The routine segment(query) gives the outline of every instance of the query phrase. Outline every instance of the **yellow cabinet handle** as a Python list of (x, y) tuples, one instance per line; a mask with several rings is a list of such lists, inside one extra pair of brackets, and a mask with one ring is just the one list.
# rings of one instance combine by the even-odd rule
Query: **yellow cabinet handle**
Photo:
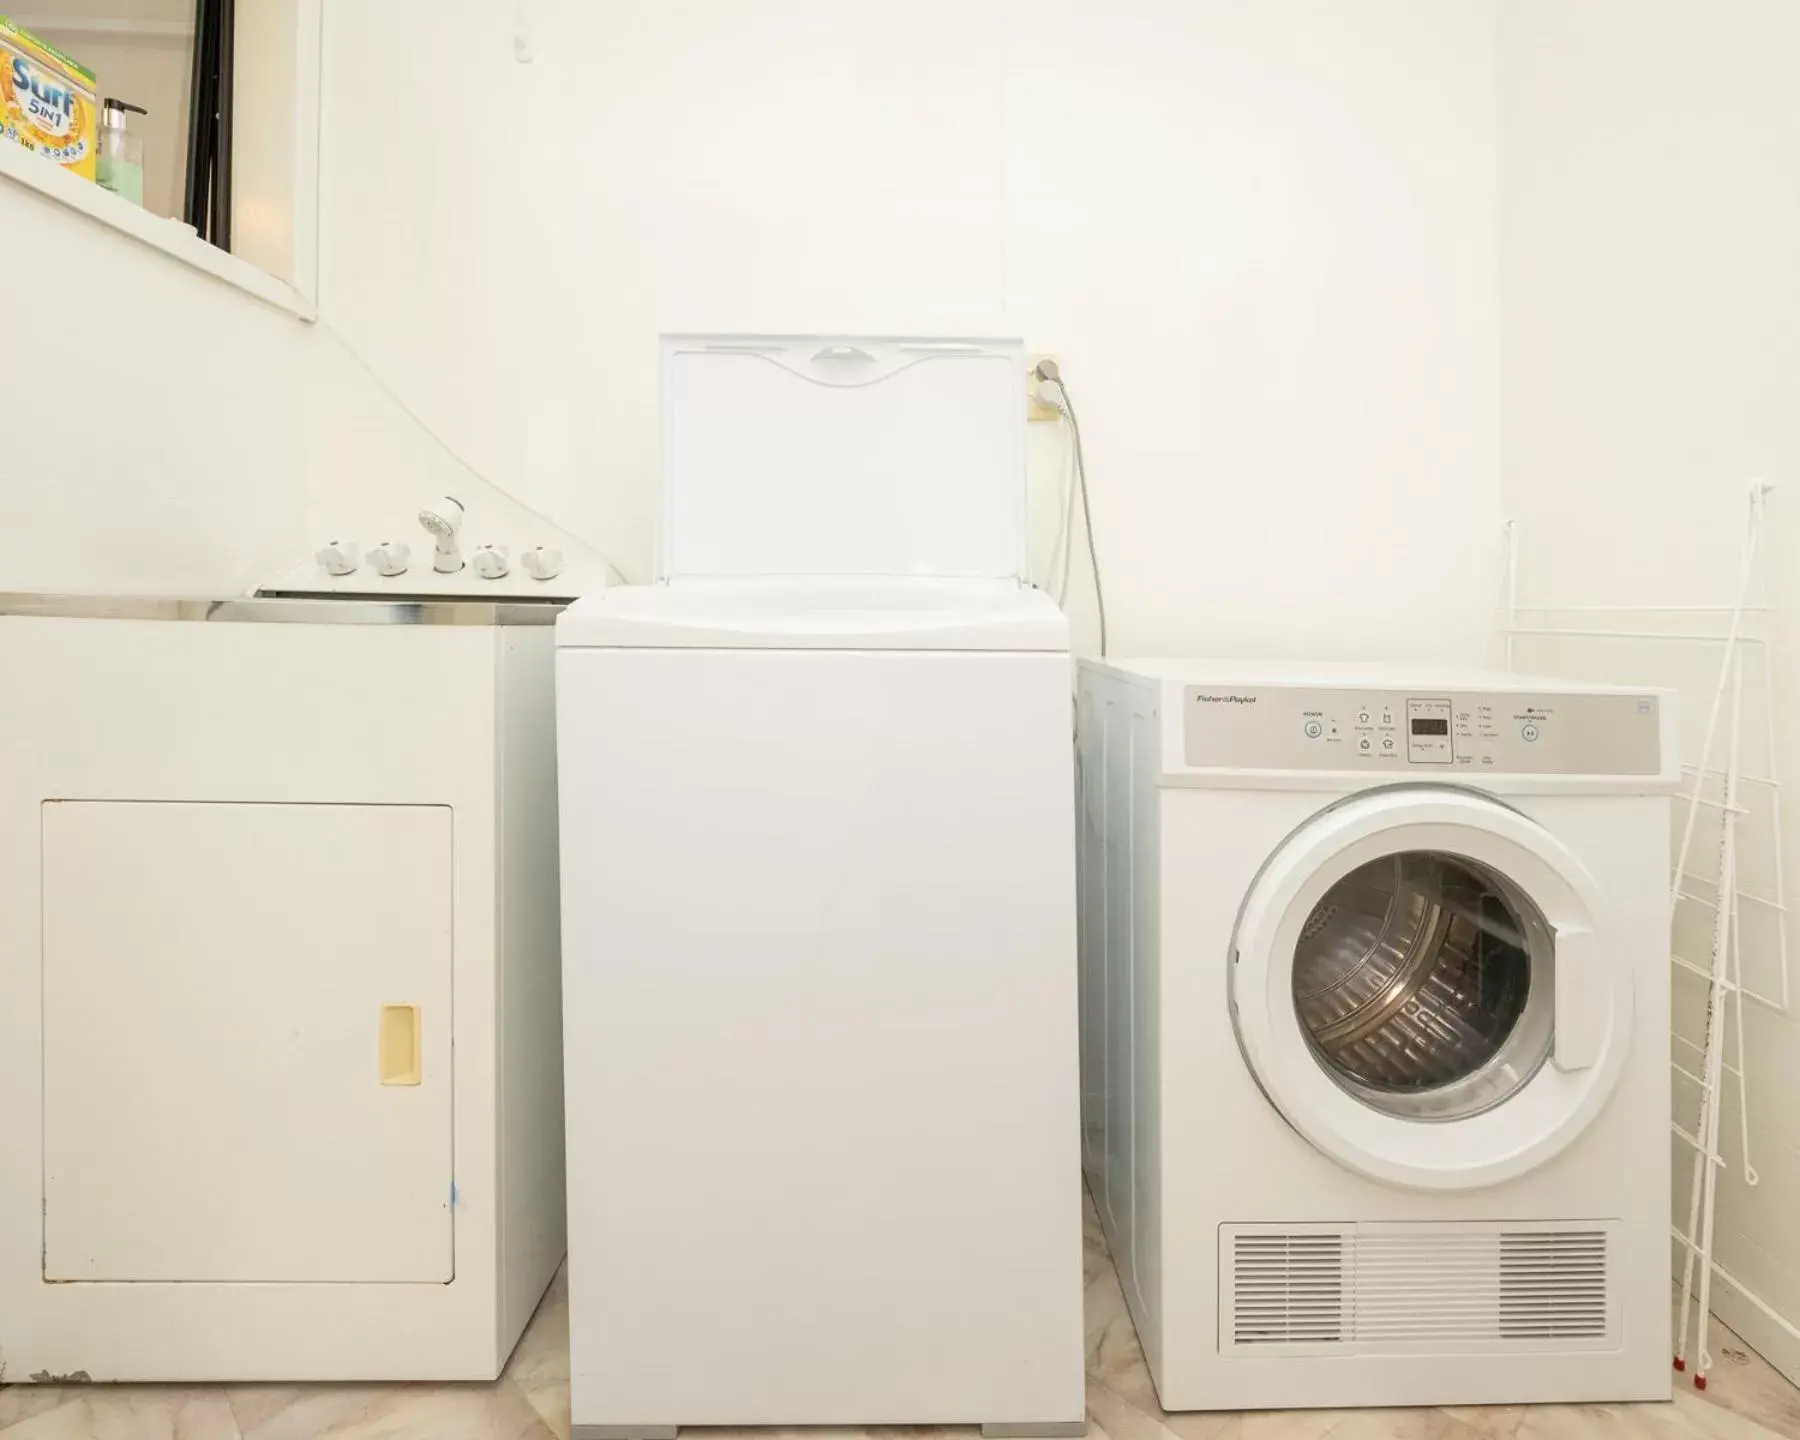
[(413, 1005), (383, 1005), (380, 1017), (379, 1051), (380, 1083), (385, 1086), (418, 1086), (421, 1082), (419, 1010)]

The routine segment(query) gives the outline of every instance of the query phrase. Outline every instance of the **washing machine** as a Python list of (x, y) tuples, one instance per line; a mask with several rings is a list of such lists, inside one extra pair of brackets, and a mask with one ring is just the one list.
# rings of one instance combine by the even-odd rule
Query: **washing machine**
[(1484, 673), (1180, 662), (1083, 662), (1078, 697), (1084, 1162), (1090, 1186), (1163, 1406), (1172, 1410), (1646, 1400), (1670, 1396), (1668, 982), (1669, 814), (1678, 771), (1671, 695)]
[(983, 1424), (992, 1435), (1081, 1434), (1084, 1427), (1074, 822), (1067, 623), (1049, 598), (1024, 584), (1024, 356), (1016, 342), (685, 336), (663, 344), (664, 583), (611, 589), (575, 603), (557, 626), (572, 1413), (576, 1437), (671, 1436), (679, 1425)]

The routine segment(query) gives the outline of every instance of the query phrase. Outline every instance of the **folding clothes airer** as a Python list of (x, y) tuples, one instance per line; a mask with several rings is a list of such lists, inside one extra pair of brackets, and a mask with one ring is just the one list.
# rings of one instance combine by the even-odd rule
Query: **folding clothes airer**
[[(1762, 590), (1767, 561), (1763, 544), (1769, 482), (1751, 482), (1733, 603), (1729, 606), (1626, 605), (1522, 606), (1518, 596), (1518, 528), (1507, 522), (1501, 631), (1506, 669), (1514, 669), (1517, 637), (1625, 643), (1629, 654), (1637, 642), (1718, 645), (1722, 649), (1699, 752), (1682, 770), (1692, 781), (1673, 873), (1671, 897), (1671, 964), (1706, 983), (1704, 1037), (1695, 1071), (1672, 1060), (1673, 1071), (1697, 1088), (1699, 1099), (1691, 1131), (1675, 1119), (1672, 1132), (1694, 1152), (1685, 1222), (1671, 1227), (1684, 1255), (1674, 1369), (1691, 1372), (1696, 1387), (1704, 1389), (1713, 1360), (1707, 1346), (1714, 1275), (1776, 1326), (1800, 1340), (1800, 1327), (1723, 1269), (1713, 1257), (1718, 1175), (1728, 1165), (1720, 1151), (1720, 1129), (1728, 1078), (1736, 1084), (1743, 1181), (1753, 1187), (1761, 1180), (1751, 1158), (1744, 1007), (1746, 999), (1785, 1014), (1791, 1002), (1771, 637)], [(1779, 980), (1772, 995), (1744, 983), (1742, 908), (1746, 903), (1766, 910), (1772, 919), (1773, 941), (1765, 966), (1775, 967)], [(1744, 774), (1745, 651), (1759, 651), (1766, 774)], [(1772, 855), (1772, 894), (1744, 887), (1739, 825), (1749, 816), (1766, 813)], [(1710, 946), (1704, 961), (1682, 955), (1676, 942), (1688, 913), (1683, 906), (1710, 912)], [(1716, 874), (1707, 875), (1697, 862), (1696, 824), (1703, 811), (1719, 816)], [(1574, 624), (1518, 624), (1520, 613), (1541, 617), (1582, 616)], [(1706, 629), (1682, 628), (1678, 617), (1704, 615), (1712, 622)], [(1734, 1030), (1736, 1066), (1726, 1062), (1728, 1026)], [(1764, 804), (1746, 805), (1745, 789), (1763, 791)], [(1628, 666), (1603, 662), (1602, 669), (1626, 671)], [(1640, 674), (1617, 674), (1608, 678), (1644, 679)], [(1726, 618), (1722, 634), (1712, 617)], [(1721, 744), (1724, 764), (1713, 763)]]

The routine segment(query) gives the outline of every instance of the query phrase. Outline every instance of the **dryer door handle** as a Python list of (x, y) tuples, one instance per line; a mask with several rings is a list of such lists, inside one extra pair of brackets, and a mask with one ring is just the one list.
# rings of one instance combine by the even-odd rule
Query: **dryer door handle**
[(1599, 937), (1589, 930), (1564, 926), (1556, 931), (1554, 966), (1555, 1009), (1553, 1063), (1558, 1070), (1573, 1071), (1591, 1068), (1598, 1063), (1612, 1020), (1612, 1005), (1602, 968), (1606, 962)]

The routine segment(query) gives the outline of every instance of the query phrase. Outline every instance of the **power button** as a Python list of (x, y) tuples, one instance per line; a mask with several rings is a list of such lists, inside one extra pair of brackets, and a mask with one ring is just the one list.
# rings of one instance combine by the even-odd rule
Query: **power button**
[(1304, 732), (1308, 739), (1319, 739), (1322, 734), (1322, 726), (1318, 720), (1307, 720), (1304, 726)]

